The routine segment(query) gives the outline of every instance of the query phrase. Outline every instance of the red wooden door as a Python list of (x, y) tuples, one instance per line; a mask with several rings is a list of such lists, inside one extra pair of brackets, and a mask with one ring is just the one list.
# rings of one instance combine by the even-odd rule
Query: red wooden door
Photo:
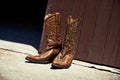
[[(61, 14), (62, 20), (62, 31), (63, 35), (62, 37), (64, 40), (64, 35), (66, 28), (66, 24), (68, 15), (72, 15), (75, 18), (80, 18), (81, 22), (80, 20), (76, 43), (76, 52), (75, 59), (87, 61), (96, 63), (101, 64), (103, 64), (116, 67), (120, 67), (120, 27), (120, 1), (118, 0), (48, 0), (47, 11), (46, 9), (46, 14), (49, 13), (60, 12)], [(43, 29), (42, 38), (41, 40), (40, 51), (44, 50), (46, 43), (46, 39), (44, 31), (44, 26)]]

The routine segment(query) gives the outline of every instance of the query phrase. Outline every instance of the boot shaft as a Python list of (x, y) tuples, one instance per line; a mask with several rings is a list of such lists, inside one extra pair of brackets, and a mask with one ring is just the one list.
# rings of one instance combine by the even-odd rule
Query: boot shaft
[(67, 21), (67, 25), (66, 34), (64, 42), (63, 49), (64, 51), (64, 49), (69, 51), (70, 49), (70, 51), (73, 50), (74, 50), (75, 46), (76, 37), (78, 26), (78, 19), (76, 19), (72, 20), (74, 19), (70, 16), (69, 16)]
[(46, 34), (47, 40), (47, 48), (45, 49), (51, 49), (52, 48), (59, 47), (61, 44), (61, 25), (60, 14), (58, 13), (54, 13), (56, 14), (50, 14), (46, 15), (44, 21)]

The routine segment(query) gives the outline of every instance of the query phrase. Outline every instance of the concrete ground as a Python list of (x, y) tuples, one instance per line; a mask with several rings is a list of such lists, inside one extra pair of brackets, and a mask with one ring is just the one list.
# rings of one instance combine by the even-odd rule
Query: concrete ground
[(19, 43), (10, 42), (8, 41), (0, 40), (0, 80), (120, 80), (120, 70), (118, 69), (108, 67), (104, 66), (96, 65), (80, 61), (74, 60), (73, 61), (71, 67), (68, 69), (51, 69), (51, 63), (49, 64), (41, 64), (29, 63), (24, 59), (27, 54), (31, 54), (35, 55), (37, 54), (37, 50), (33, 47), (30, 45), (23, 44)]
[(3, 26), (4, 25), (0, 26), (0, 80), (120, 80), (120, 69), (113, 68), (100, 65), (97, 65), (84, 62), (75, 60), (73, 60), (71, 67), (68, 69), (51, 69), (51, 63), (49, 64), (43, 64), (27, 63), (25, 59), (24, 59), (26, 55), (31, 54), (36, 55), (38, 52), (40, 37), (40, 31), (39, 31), (33, 27), (21, 25), (7, 25)]

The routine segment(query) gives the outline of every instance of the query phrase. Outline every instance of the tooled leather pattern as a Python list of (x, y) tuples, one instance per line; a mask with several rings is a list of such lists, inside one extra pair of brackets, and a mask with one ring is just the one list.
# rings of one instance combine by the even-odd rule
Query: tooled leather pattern
[(57, 23), (56, 28), (56, 33), (57, 31), (56, 36), (58, 37), (56, 37), (58, 42), (59, 42), (60, 45), (62, 40), (61, 39), (61, 24), (60, 15), (57, 15), (56, 18), (56, 25)]
[(69, 51), (74, 50), (76, 37), (77, 29), (78, 25), (78, 21), (77, 21), (72, 23), (68, 26), (67, 27), (67, 31), (65, 40), (64, 44), (64, 48), (62, 49), (69, 50), (67, 51), (71, 50)]
[(60, 39), (61, 35), (60, 26), (60, 22), (61, 21), (57, 20), (56, 16), (52, 16), (51, 18), (50, 16), (48, 20), (47, 18), (45, 22), (45, 26), (47, 41), (47, 49), (52, 48), (50, 49), (55, 48), (55, 45), (56, 47), (62, 43), (60, 43), (61, 41), (61, 37)]

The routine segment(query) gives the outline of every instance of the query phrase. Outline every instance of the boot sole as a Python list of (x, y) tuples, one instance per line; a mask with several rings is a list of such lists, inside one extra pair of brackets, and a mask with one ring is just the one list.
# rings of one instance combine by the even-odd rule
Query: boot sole
[(64, 67), (59, 65), (53, 64), (52, 65), (52, 69), (68, 69), (70, 66), (69, 65)]

